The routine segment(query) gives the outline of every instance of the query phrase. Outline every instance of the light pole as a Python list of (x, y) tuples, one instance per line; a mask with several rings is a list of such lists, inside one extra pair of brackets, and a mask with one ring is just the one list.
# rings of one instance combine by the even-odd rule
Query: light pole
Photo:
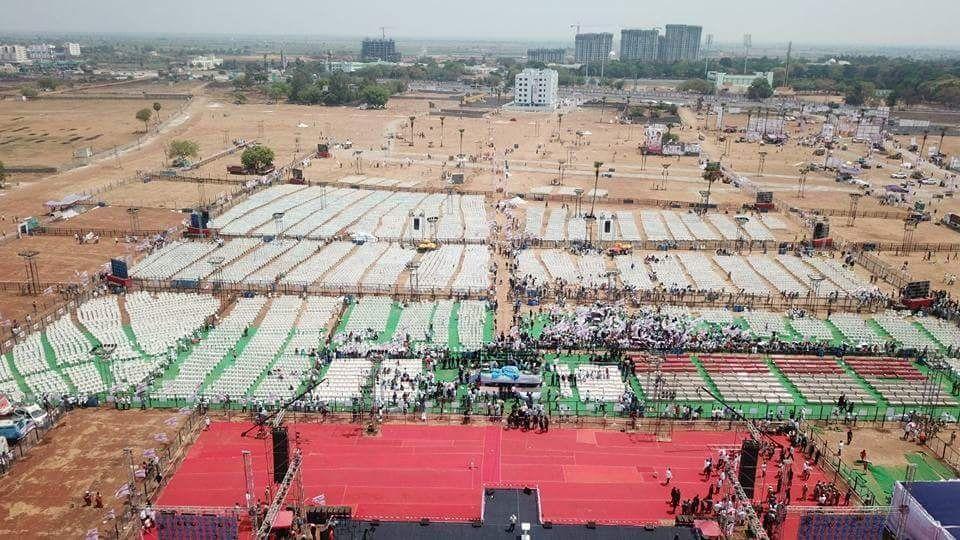
[(275, 238), (280, 242), (283, 229), (283, 218), (285, 214), (284, 212), (275, 212), (272, 216), (274, 221), (275, 227)]
[(667, 182), (669, 174), (669, 167), (672, 165), (669, 163), (662, 163), (661, 183), (658, 189), (661, 190), (667, 190)]
[(463, 156), (463, 137), (465, 129), (463, 128), (458, 128), (459, 136), (459, 156)]
[(862, 193), (849, 193), (850, 201), (849, 210), (849, 214), (848, 226), (853, 226), (855, 222), (860, 198), (862, 197)]
[(813, 288), (813, 295), (815, 299), (819, 297), (819, 291), (821, 284), (825, 279), (825, 275), (812, 273), (808, 274), (808, 278)]
[(440, 139), (440, 147), (443, 148), (444, 144), (444, 128), (445, 116), (441, 116), (439, 117), (441, 126)]
[(225, 259), (221, 256), (217, 256), (206, 259), (211, 268), (211, 285), (216, 284), (216, 291), (220, 291), (220, 274), (222, 269), (222, 265)]
[(362, 150), (357, 150), (354, 152), (355, 160), (356, 160), (357, 174), (362, 174)]
[(131, 231), (134, 236), (139, 229), (139, 215), (140, 208), (136, 207), (127, 208), (127, 212), (130, 217)]
[(604, 163), (600, 161), (594, 161), (595, 177), (595, 181), (592, 195), (591, 206), (591, 210), (587, 218), (592, 220), (595, 219), (595, 204), (597, 196), (598, 183), (600, 171), (600, 169)]
[(558, 114), (558, 143), (559, 141), (562, 145), (562, 122), (564, 115), (565, 114), (561, 112), (559, 113)]
[(558, 162), (559, 180), (559, 184), (562, 185), (563, 183), (563, 176), (565, 160), (561, 158)]
[(750, 218), (747, 216), (739, 215), (734, 218), (739, 225), (738, 230), (738, 251), (742, 251), (742, 245), (745, 240), (743, 234), (743, 228), (746, 222), (748, 222)]
[(414, 127), (415, 119), (416, 117), (411, 115), (411, 116), (407, 117), (409, 118), (411, 133), (410, 146), (414, 146), (414, 140), (415, 136), (414, 131)]

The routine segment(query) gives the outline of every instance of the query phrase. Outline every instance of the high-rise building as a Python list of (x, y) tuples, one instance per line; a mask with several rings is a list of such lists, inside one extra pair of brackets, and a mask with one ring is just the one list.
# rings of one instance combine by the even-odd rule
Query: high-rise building
[(527, 49), (527, 62), (541, 62), (547, 64), (553, 63), (556, 64), (562, 64), (564, 60), (565, 52), (562, 48), (553, 49), (545, 48)]
[(16, 64), (24, 63), (28, 63), (29, 61), (26, 47), (19, 45), (0, 45), (0, 61)]
[(515, 106), (533, 107), (556, 108), (558, 101), (558, 72), (551, 69), (536, 69), (526, 68), (515, 76), (514, 99)]
[(603, 33), (591, 33), (577, 34), (575, 37), (575, 61), (579, 63), (598, 63), (607, 60), (609, 54), (612, 50), (613, 34), (605, 32)]
[(77, 57), (81, 56), (81, 46), (77, 43), (68, 43), (63, 43), (63, 49), (66, 56), (71, 57)]
[(659, 29), (623, 29), (621, 32), (620, 49), (620, 60), (638, 60), (646, 62), (657, 62), (659, 55)]
[(668, 24), (665, 28), (665, 34), (661, 42), (660, 52), (660, 60), (664, 62), (694, 61), (699, 59), (702, 27), (686, 25)]
[(388, 62), (399, 62), (401, 58), (400, 52), (396, 51), (395, 43), (393, 39), (366, 39), (362, 40), (361, 61), (374, 61), (378, 60)]

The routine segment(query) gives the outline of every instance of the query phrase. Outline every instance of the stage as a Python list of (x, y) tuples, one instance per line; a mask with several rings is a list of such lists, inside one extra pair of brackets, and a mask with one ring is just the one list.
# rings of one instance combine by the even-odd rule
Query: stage
[[(355, 519), (391, 521), (469, 521), (482, 515), (485, 488), (534, 488), (539, 491), (540, 519), (560, 524), (639, 525), (674, 519), (667, 503), (671, 487), (678, 486), (684, 499), (705, 495), (708, 486), (700, 474), (704, 459), (723, 447), (738, 449), (746, 433), (726, 431), (675, 431), (671, 442), (657, 442), (647, 435), (590, 429), (557, 429), (544, 433), (505, 430), (501, 427), (384, 425), (379, 436), (364, 436), (357, 425), (288, 424), (291, 444), (296, 447), (297, 433), (303, 457), (304, 498), (308, 501), (323, 494), (326, 505), (351, 505)], [(243, 503), (244, 483), (241, 450), (251, 450), (255, 480), (255, 498), (263, 500), (269, 476), (269, 439), (240, 438), (240, 433), (250, 425), (239, 423), (214, 423), (208, 431), (203, 432), (155, 504), (159, 507), (232, 507)], [(674, 474), (670, 486), (663, 486), (664, 471), (669, 466)], [(799, 476), (794, 484), (794, 499), (799, 492)], [(824, 476), (817, 470), (809, 485)]]

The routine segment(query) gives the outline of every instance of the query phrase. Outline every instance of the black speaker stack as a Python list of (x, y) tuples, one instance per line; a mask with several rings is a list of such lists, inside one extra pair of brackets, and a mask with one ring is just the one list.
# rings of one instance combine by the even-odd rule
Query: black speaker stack
[(752, 439), (746, 439), (742, 442), (740, 465), (738, 477), (739, 482), (748, 498), (753, 499), (757, 468), (758, 457), (760, 445), (759, 442)]
[(273, 427), (272, 433), (273, 451), (273, 474), (274, 482), (278, 483), (282, 482), (287, 472), (289, 465), (289, 444), (287, 428), (285, 426)]

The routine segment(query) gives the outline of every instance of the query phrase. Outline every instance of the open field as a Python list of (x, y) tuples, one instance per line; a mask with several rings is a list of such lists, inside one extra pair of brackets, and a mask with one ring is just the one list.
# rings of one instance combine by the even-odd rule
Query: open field
[[(74, 162), (73, 151), (88, 147), (96, 154), (136, 141), (143, 136), (144, 125), (133, 116), (139, 109), (152, 107), (153, 101), (107, 100), (85, 100), (41, 99), (28, 101), (0, 100), (0, 155), (7, 166), (59, 166)], [(160, 101), (162, 106), (161, 117), (166, 118), (184, 103), (176, 101)]]

